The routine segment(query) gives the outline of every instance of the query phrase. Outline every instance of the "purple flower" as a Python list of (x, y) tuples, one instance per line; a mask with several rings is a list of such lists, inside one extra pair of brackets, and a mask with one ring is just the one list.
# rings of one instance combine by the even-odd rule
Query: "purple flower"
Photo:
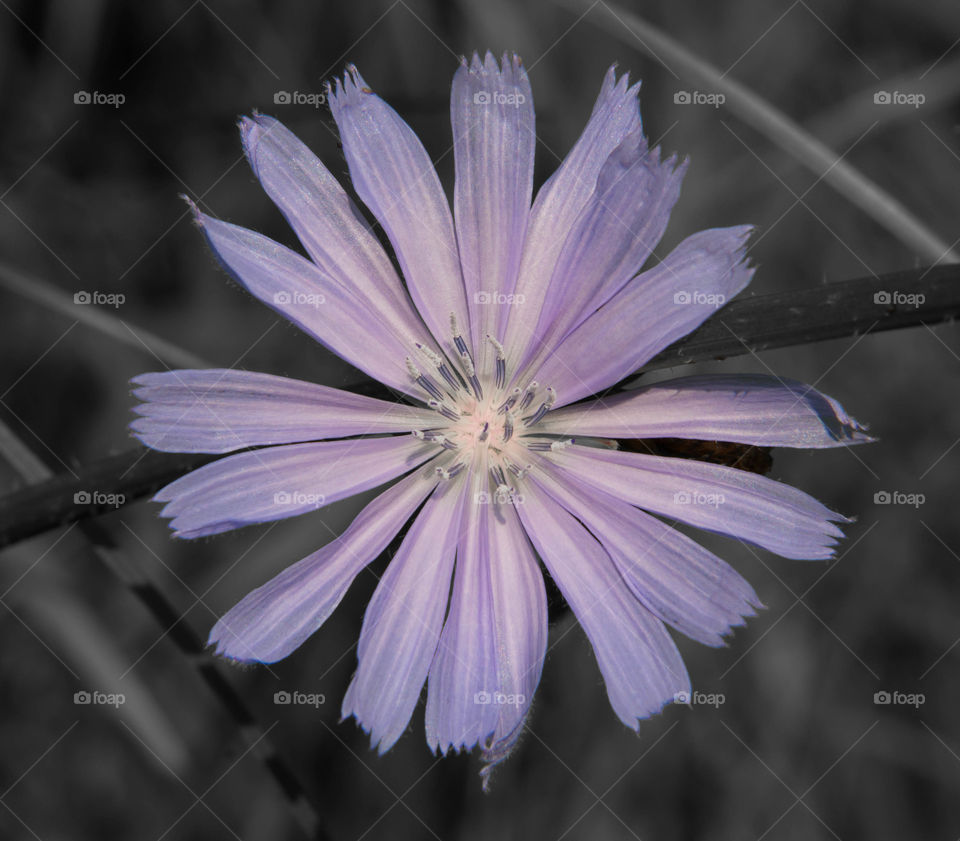
[(751, 586), (725, 562), (654, 515), (734, 537), (790, 558), (828, 559), (845, 518), (789, 485), (731, 467), (610, 449), (610, 439), (673, 437), (804, 448), (834, 447), (870, 440), (836, 402), (801, 383), (768, 376), (699, 375), (583, 401), (615, 384), (697, 326), (747, 285), (754, 271), (744, 263), (748, 226), (701, 230), (643, 271), (665, 229), (687, 165), (650, 148), (640, 126), (636, 85), (608, 70), (591, 117), (576, 145), (531, 203), (535, 141), (532, 92), (519, 58), (504, 57), (502, 67), (490, 55), (463, 62), (454, 77), (451, 101), (456, 179), (452, 214), (428, 154), (406, 123), (372, 92), (354, 67), (328, 94), (355, 190), (389, 237), (404, 280), (335, 178), (296, 137), (274, 119), (259, 114), (240, 123), (245, 151), (256, 175), (296, 232), (310, 260), (250, 230), (195, 213), (221, 264), (247, 289), (350, 363), (408, 399), (392, 403), (297, 380), (237, 370), (173, 371), (137, 376), (137, 438), (155, 450), (232, 454), (170, 483), (157, 495), (177, 537), (192, 538), (296, 515), (371, 488), (386, 487), (342, 535), (250, 594), (214, 626), (209, 641), (234, 660), (272, 662), (288, 655), (325, 622), (359, 572), (410, 524), (367, 609), (358, 646), (358, 667), (342, 704), (383, 753), (404, 733), (426, 681), (426, 736), (433, 750), (482, 748), (488, 763), (502, 760), (520, 735), (544, 664), (548, 610), (538, 558), (559, 586), (591, 642), (615, 713), (631, 729), (691, 686), (668, 626), (713, 647), (760, 604)]

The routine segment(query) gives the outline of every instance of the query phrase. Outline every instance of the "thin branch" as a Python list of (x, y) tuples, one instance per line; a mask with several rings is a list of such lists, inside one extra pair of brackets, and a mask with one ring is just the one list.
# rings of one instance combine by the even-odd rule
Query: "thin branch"
[(578, 0), (553, 0), (556, 4), (576, 13), (587, 13), (599, 4), (607, 14), (597, 13), (586, 17), (629, 46), (640, 48), (666, 67), (671, 74), (714, 93), (724, 94), (726, 108), (787, 152), (925, 260), (936, 263), (960, 260), (955, 251), (895, 198), (766, 100), (691, 52), (660, 29), (637, 15), (613, 3)]
[[(960, 266), (950, 265), (825, 284), (803, 290), (750, 297), (732, 302), (688, 336), (663, 351), (639, 372), (858, 335), (942, 322), (960, 317)], [(107, 495), (123, 494), (125, 504), (150, 495), (165, 484), (215, 458), (209, 455), (171, 454), (135, 449), (76, 470), (80, 479), (67, 473), (0, 497), (0, 547), (62, 525), (115, 510), (115, 501)], [(379, 383), (366, 381), (348, 389), (358, 393), (396, 400), (396, 396)], [(91, 494), (90, 503), (75, 504), (75, 495), (84, 492)], [(93, 497), (93, 490), (104, 496)]]
[[(225, 674), (221, 663), (206, 651), (203, 640), (185, 620), (185, 612), (179, 610), (152, 579), (150, 572), (129, 553), (121, 551), (108, 531), (97, 521), (88, 521), (81, 524), (79, 532), (91, 550), (129, 590), (158, 624), (163, 633), (188, 661), (224, 711), (230, 716), (251, 753), (257, 757), (290, 805), (294, 818), (308, 839), (330, 841), (318, 808), (306, 792), (284, 757), (278, 752), (269, 735)], [(63, 493), (64, 479), (74, 482), (73, 476), (53, 476), (50, 468), (41, 457), (24, 443), (4, 424), (0, 421), (0, 453), (28, 486), (17, 494), (32, 499), (38, 489), (53, 499), (53, 488), (60, 488), (58, 500), (74, 502), (70, 487)], [(173, 466), (184, 457), (164, 458), (158, 453), (147, 453), (140, 464), (147, 463), (152, 469), (152, 476), (145, 471), (131, 483), (132, 492), (149, 493), (155, 484), (166, 482), (172, 472), (183, 473), (183, 467)], [(129, 453), (100, 462), (81, 476), (115, 476), (118, 466), (129, 463)], [(31, 504), (43, 504), (42, 495)], [(86, 510), (88, 517), (95, 513), (92, 507)], [(0, 502), (0, 510), (7, 511), (7, 506)]]
[(722, 309), (695, 331), (666, 349), (644, 366), (643, 371), (798, 345), (947, 321), (960, 316), (960, 265), (947, 265), (825, 284), (801, 290), (737, 299)]
[(146, 356), (152, 356), (164, 363), (177, 368), (198, 368), (213, 367), (200, 357), (145, 329), (125, 321), (117, 314), (123, 301), (122, 293), (104, 294), (105, 300), (112, 302), (112, 312), (110, 305), (102, 306), (98, 304), (100, 292), (88, 290), (78, 290), (73, 294), (66, 292), (40, 277), (28, 275), (8, 265), (0, 263), (0, 287), (31, 300), (50, 310), (82, 324)]

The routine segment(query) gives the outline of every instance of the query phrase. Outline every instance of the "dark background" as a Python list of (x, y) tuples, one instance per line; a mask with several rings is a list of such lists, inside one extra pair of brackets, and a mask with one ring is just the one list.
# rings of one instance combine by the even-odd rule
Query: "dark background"
[[(347, 171), (326, 107), (274, 105), (276, 91), (315, 93), (350, 60), (419, 133), (452, 190), (448, 88), (460, 53), (516, 50), (529, 68), (537, 109), (539, 185), (578, 136), (610, 63), (643, 79), (642, 110), (650, 138), (693, 159), (667, 238), (671, 245), (700, 227), (756, 223), (754, 294), (914, 267), (926, 262), (726, 109), (674, 105), (674, 92), (693, 88), (625, 31), (618, 38), (601, 25), (612, 13), (600, 4), (584, 17), (551, 3), (475, 2), (278, 3), (170, 0), (148, 3), (6, 1), (0, 4), (0, 308), (0, 420), (61, 473), (131, 448), (129, 377), (160, 365), (151, 333), (212, 365), (241, 367), (345, 386), (357, 374), (226, 280), (186, 216), (183, 192), (214, 214), (294, 245), (294, 239), (242, 160), (235, 120), (256, 107), (281, 118), (340, 176)], [(719, 651), (679, 640), (696, 689), (725, 696), (721, 706), (672, 706), (632, 734), (612, 714), (587, 640), (569, 615), (553, 625), (544, 675), (522, 745), (482, 795), (476, 756), (432, 757), (423, 738), (422, 706), (405, 737), (381, 759), (352, 721), (339, 723), (339, 704), (355, 664), (354, 642), (376, 578), (364, 573), (329, 623), (285, 663), (228, 673), (318, 804), (333, 838), (953, 839), (959, 835), (960, 543), (953, 479), (960, 461), (960, 343), (954, 323), (731, 359), (698, 369), (769, 372), (818, 384), (882, 439), (856, 451), (775, 452), (773, 474), (857, 519), (831, 564), (792, 562), (718, 538), (705, 539), (747, 576), (768, 608)], [(0, 838), (273, 839), (301, 837), (288, 803), (176, 647), (78, 533), (60, 529), (3, 551), (0, 564)], [(949, 244), (960, 236), (960, 7), (954, 2), (678, 2), (630, 7), (793, 118), (897, 198)], [(129, 563), (145, 570), (201, 636), (241, 596), (340, 531), (366, 500), (354, 499), (294, 520), (195, 542), (173, 542), (153, 502), (129, 503), (102, 520)], [(97, 689), (127, 696), (122, 707), (75, 705), (74, 692)], [(921, 108), (874, 105), (874, 91), (924, 92)], [(274, 705), (278, 689), (325, 695), (319, 708)], [(79, 291), (124, 295), (120, 307), (72, 304)], [(924, 694), (922, 706), (874, 704), (880, 691)], [(879, 491), (924, 494), (922, 505), (875, 505)], [(77, 91), (124, 95), (122, 106), (74, 103)], [(93, 309), (109, 314), (113, 337), (89, 324)], [(3, 490), (19, 486), (13, 470), (0, 458)]]

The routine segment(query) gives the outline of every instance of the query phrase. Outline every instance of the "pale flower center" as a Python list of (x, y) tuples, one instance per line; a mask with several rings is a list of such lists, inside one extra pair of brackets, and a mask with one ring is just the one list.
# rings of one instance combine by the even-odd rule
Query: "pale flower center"
[(437, 444), (450, 451), (452, 455), (435, 471), (444, 479), (452, 478), (464, 469), (484, 465), (498, 488), (507, 488), (508, 477), (521, 478), (529, 468), (527, 453), (531, 450), (557, 450), (569, 443), (554, 436), (535, 432), (534, 428), (555, 403), (556, 395), (553, 389), (532, 381), (524, 386), (507, 391), (504, 347), (492, 337), (487, 337), (496, 352), (494, 372), (476, 372), (473, 359), (459, 331), (455, 317), (451, 316), (453, 345), (459, 357), (455, 361), (449, 360), (418, 344), (417, 348), (429, 363), (431, 370), (421, 370), (409, 357), (406, 361), (411, 378), (425, 393), (424, 401), (438, 413), (437, 427), (414, 431), (415, 437)]

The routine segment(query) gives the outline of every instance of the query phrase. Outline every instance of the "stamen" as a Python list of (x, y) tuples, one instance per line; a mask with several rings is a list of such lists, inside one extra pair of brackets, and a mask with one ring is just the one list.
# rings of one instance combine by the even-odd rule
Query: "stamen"
[(506, 461), (508, 469), (519, 479), (522, 479), (524, 475), (530, 471), (534, 465), (528, 463), (523, 469), (514, 464)]
[(437, 431), (426, 431), (424, 434), (426, 440), (430, 441), (450, 450), (459, 450), (458, 446), (450, 440), (443, 434)]
[(432, 399), (427, 401), (428, 406), (438, 412), (445, 417), (452, 421), (456, 421), (460, 420), (460, 416), (457, 412), (436, 399)]
[(514, 406), (522, 392), (520, 388), (516, 386), (511, 393), (511, 396), (498, 408), (498, 414), (502, 414), (510, 410)]
[(509, 441), (513, 434), (514, 430), (514, 414), (507, 409), (503, 427), (503, 442), (505, 443)]
[(443, 467), (438, 467), (435, 469), (437, 474), (443, 479), (451, 479), (463, 470), (465, 465), (461, 462), (454, 465), (448, 469)]
[(532, 442), (527, 445), (528, 449), (535, 451), (546, 451), (559, 452), (575, 442), (574, 438), (564, 440), (544, 441)]
[(499, 485), (505, 485), (506, 483), (505, 474), (504, 476), (503, 470), (499, 465), (494, 467), (489, 470)]
[(460, 357), (461, 364), (474, 393), (478, 400), (482, 400), (483, 394), (478, 378), (476, 377), (474, 361), (460, 332), (455, 314), (451, 312), (450, 319), (451, 331), (453, 335), (453, 340)]
[(455, 313), (451, 312), (450, 317), (451, 333), (458, 352), (463, 356), (464, 354), (469, 355), (468, 349), (459, 330), (458, 324)]
[(536, 381), (531, 381), (526, 390), (518, 410), (520, 412), (524, 411), (529, 406), (533, 400), (536, 392), (539, 387), (539, 383)]
[(416, 343), (416, 347), (425, 355), (436, 368), (438, 372), (441, 376), (455, 392), (460, 390), (463, 385), (460, 379), (451, 372), (444, 359), (433, 351), (419, 343)]
[(552, 407), (556, 399), (556, 391), (551, 387), (546, 388), (547, 395), (546, 399), (532, 416), (526, 418), (524, 422), (526, 426), (531, 426), (539, 422)]
[(467, 375), (468, 380), (478, 400), (482, 400), (483, 396), (482, 388), (475, 372), (474, 363), (468, 351), (461, 354), (461, 362)]
[(485, 422), (482, 430), (478, 436), (477, 440), (481, 442), (486, 441), (489, 435), (489, 422)]
[(438, 387), (429, 375), (424, 375), (415, 365), (408, 356), (405, 361), (409, 372), (413, 380), (425, 390), (428, 394), (437, 399), (442, 399), (443, 395)]
[(496, 351), (496, 388), (501, 389), (505, 386), (506, 376), (506, 364), (504, 347), (499, 341), (489, 334), (485, 337), (494, 347)]

